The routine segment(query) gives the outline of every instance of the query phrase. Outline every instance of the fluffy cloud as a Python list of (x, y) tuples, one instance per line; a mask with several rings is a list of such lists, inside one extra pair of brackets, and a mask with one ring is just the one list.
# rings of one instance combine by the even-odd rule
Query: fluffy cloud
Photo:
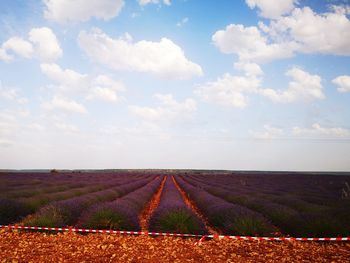
[(7, 50), (1, 47), (0, 48), (0, 61), (10, 62), (9, 61), (13, 58), (5, 51)]
[(20, 104), (24, 104), (28, 102), (28, 99), (24, 97), (19, 97), (18, 92), (18, 91), (16, 88), (6, 87), (3, 86), (1, 80), (0, 83), (0, 99), (3, 99), (11, 101), (15, 101)]
[(282, 15), (289, 13), (294, 7), (297, 2), (297, 0), (284, 0), (280, 1), (270, 0), (246, 0), (247, 5), (252, 9), (256, 8), (256, 7), (260, 10), (259, 15), (265, 18), (277, 18), (281, 16)]
[(70, 94), (75, 93), (84, 95), (86, 99), (97, 99), (112, 102), (117, 102), (120, 98), (117, 93), (126, 89), (123, 84), (117, 81), (116, 81), (105, 75), (99, 75), (95, 77), (86, 74), (82, 74), (70, 69), (62, 69), (59, 65), (51, 63), (53, 64), (41, 64), (40, 66), (43, 73), (57, 84), (56, 89), (61, 92)]
[(50, 28), (44, 27), (40, 28), (33, 28), (29, 33), (29, 40), (34, 44), (34, 48), (35, 52), (36, 53), (38, 58), (43, 61), (49, 61), (54, 60), (62, 56), (62, 50), (55, 35)]
[(40, 65), (41, 71), (49, 78), (54, 81), (54, 82), (59, 84), (59, 89), (63, 91), (70, 92), (76, 92), (89, 89), (88, 88), (88, 75), (86, 74), (81, 74), (73, 70), (69, 69), (63, 69), (58, 65), (54, 63), (45, 63)]
[(268, 140), (277, 138), (281, 136), (284, 132), (282, 129), (278, 128), (269, 125), (265, 125), (263, 126), (264, 130), (262, 131), (257, 132), (255, 131), (250, 131), (249, 133), (256, 139), (261, 139)]
[(298, 51), (306, 53), (317, 53), (341, 55), (350, 55), (350, 21), (347, 15), (347, 13), (340, 8), (333, 8), (332, 12), (320, 14), (315, 13), (312, 9), (308, 7), (301, 8), (295, 8), (289, 16), (282, 17), (276, 20), (271, 22), (269, 26), (261, 24), (261, 28), (272, 37), (276, 41), (290, 42), (292, 41), (298, 43)]
[(200, 97), (203, 101), (210, 102), (224, 106), (244, 108), (248, 105), (248, 94), (260, 94), (270, 99), (274, 102), (281, 103), (289, 103), (303, 101), (308, 101), (325, 98), (322, 85), (320, 76), (311, 74), (296, 67), (291, 68), (285, 74), (293, 79), (288, 84), (288, 88), (284, 90), (276, 90), (268, 88), (262, 88), (262, 78), (263, 72), (257, 63), (244, 63), (240, 62), (234, 64), (235, 68), (244, 71), (245, 75), (236, 76), (226, 73), (215, 81), (204, 84), (196, 87), (194, 93)]
[(62, 50), (57, 39), (55, 35), (50, 28), (44, 27), (39, 28), (32, 28), (28, 34), (28, 40), (23, 39), (18, 37), (13, 37), (9, 39), (3, 43), (0, 49), (0, 60), (9, 61), (15, 58), (13, 56), (11, 53), (15, 54), (18, 56), (26, 58), (32, 58), (34, 57), (42, 61), (51, 61), (57, 59), (62, 56)]
[(139, 5), (144, 6), (150, 4), (158, 4), (162, 2), (166, 5), (171, 5), (171, 0), (162, 0), (164, 1), (160, 0), (138, 0)]
[(131, 37), (128, 33), (123, 37), (115, 40), (97, 29), (89, 33), (82, 31), (79, 35), (78, 39), (80, 46), (87, 54), (91, 59), (97, 62), (116, 70), (124, 70), (151, 73), (165, 78), (182, 79), (187, 79), (196, 76), (202, 76), (202, 70), (200, 66), (188, 60), (185, 56), (183, 50), (169, 39), (163, 38), (158, 42), (147, 41), (143, 40), (135, 43), (134, 44)]
[(234, 64), (234, 68), (245, 72), (246, 76), (258, 76), (263, 75), (263, 72), (261, 68), (258, 64), (254, 63), (248, 63), (238, 62)]
[(1, 139), (0, 137), (0, 147), (8, 147), (14, 144), (14, 142), (10, 140), (5, 139)]
[(292, 134), (296, 136), (303, 136), (317, 138), (325, 138), (323, 137), (330, 138), (350, 138), (350, 130), (348, 129), (343, 128), (339, 127), (323, 127), (319, 124), (318, 123), (314, 123), (310, 128), (306, 128), (294, 127), (292, 131)]
[(91, 86), (89, 93), (86, 98), (89, 99), (98, 99), (111, 102), (115, 102), (120, 100), (121, 99), (122, 99), (118, 94), (119, 91), (124, 91), (125, 89), (124, 85), (120, 82), (114, 80), (104, 75), (98, 75), (97, 77), (92, 79)]
[(33, 47), (31, 43), (18, 37), (13, 37), (4, 42), (2, 46), (3, 50), (7, 51), (11, 51), (18, 55), (23, 57), (26, 58), (31, 58), (33, 54)]
[(79, 129), (74, 125), (69, 124), (62, 122), (57, 122), (54, 124), (55, 128), (56, 128), (64, 132), (69, 134), (70, 133), (75, 133), (79, 131)]
[(242, 70), (245, 72), (245, 76), (233, 76), (227, 73), (222, 76), (215, 81), (207, 83), (203, 85), (197, 86), (194, 92), (196, 95), (200, 97), (203, 101), (210, 102), (224, 106), (242, 108), (246, 107), (248, 103), (247, 93), (253, 93), (257, 92), (261, 84), (261, 78), (258, 77), (263, 74), (262, 70), (257, 64), (251, 63), (236, 63), (234, 68)]
[(338, 76), (338, 77), (332, 80), (332, 82), (338, 86), (337, 90), (342, 93), (349, 92), (350, 92), (350, 76), (346, 75), (341, 75), (343, 76)]
[(278, 59), (288, 58), (293, 56), (295, 48), (297, 48), (296, 43), (292, 42), (280, 43), (270, 43), (267, 37), (263, 35), (261, 31), (256, 26), (246, 27), (242, 25), (230, 24), (224, 30), (220, 30), (214, 33), (212, 40), (216, 46), (220, 49), (220, 51), (226, 54), (237, 54), (240, 61), (251, 61), (263, 63)]
[[(230, 24), (224, 30), (219, 30), (213, 34), (212, 39), (213, 43), (218, 47), (220, 51), (226, 54), (234, 54), (238, 55), (240, 61), (252, 61), (258, 63), (265, 63), (273, 60), (289, 58), (295, 55), (295, 53), (317, 53), (339, 55), (350, 55), (350, 21), (347, 16), (348, 12), (346, 8), (333, 7), (331, 11), (326, 13), (318, 14), (308, 7), (294, 9), (289, 15), (279, 17), (273, 20), (267, 25), (259, 21), (259, 27), (253, 26), (248, 27), (238, 24)], [(258, 5), (258, 1), (254, 0), (248, 2), (253, 6)], [(271, 1), (276, 7), (281, 2)]]
[(91, 0), (87, 1), (83, 0), (44, 0), (45, 7), (44, 14), (45, 18), (61, 23), (77, 22), (82, 21), (86, 21), (93, 17), (100, 19), (108, 20), (112, 18), (117, 16), (120, 12), (124, 5), (124, 0)]
[(13, 100), (17, 97), (17, 93), (16, 89), (10, 88), (11, 89), (6, 89), (1, 86), (1, 82), (0, 85), (0, 98), (2, 98), (8, 100)]
[(227, 73), (213, 82), (209, 82), (203, 85), (197, 86), (194, 92), (196, 95), (200, 97), (203, 101), (210, 102), (224, 106), (234, 107), (241, 108), (245, 108), (248, 103), (248, 97), (244, 94), (248, 93), (255, 92), (260, 85), (261, 80), (255, 76), (251, 77), (241, 76), (233, 76)]
[(132, 105), (134, 106), (129, 106), (129, 111), (135, 115), (140, 117), (146, 121), (155, 122), (166, 122), (177, 121), (185, 119), (191, 116), (195, 112), (197, 108), (196, 103), (193, 99), (187, 99), (183, 102), (179, 102), (175, 100), (171, 94), (155, 94), (153, 97), (159, 101), (160, 106), (156, 107), (143, 107)]
[(260, 93), (275, 102), (288, 103), (294, 102), (302, 100), (307, 101), (317, 99), (322, 99), (326, 96), (323, 94), (320, 76), (311, 74), (298, 68), (294, 67), (287, 71), (286, 75), (292, 78), (292, 81), (290, 81), (286, 90), (262, 89), (259, 90)]
[(87, 111), (85, 107), (81, 104), (73, 100), (60, 96), (57, 95), (52, 98), (52, 100), (47, 102), (43, 102), (41, 105), (45, 110), (56, 111), (54, 110), (62, 111), (68, 113), (78, 113), (83, 114), (87, 113)]

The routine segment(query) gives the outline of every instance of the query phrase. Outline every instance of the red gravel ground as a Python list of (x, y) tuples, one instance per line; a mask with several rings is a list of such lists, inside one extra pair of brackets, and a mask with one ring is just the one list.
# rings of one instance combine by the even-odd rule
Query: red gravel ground
[(205, 217), (200, 211), (192, 200), (189, 198), (188, 197), (186, 193), (178, 184), (174, 177), (172, 175), (172, 179), (176, 187), (180, 193), (183, 199), (186, 204), (202, 221), (205, 225), (206, 229), (208, 230), (209, 234), (216, 235), (222, 234), (220, 232), (212, 227), (210, 227), (208, 222)]
[(200, 245), (195, 245), (196, 239), (188, 238), (136, 236), (96, 234), (83, 235), (74, 233), (63, 233), (55, 234), (22, 232), (15, 230), (0, 230), (0, 262), (88, 262), (302, 262), (350, 262), (350, 243), (338, 243), (292, 242), (250, 241), (228, 240), (211, 240), (205, 241)]
[(139, 219), (141, 230), (142, 231), (148, 231), (148, 229), (149, 221), (153, 213), (158, 206), (160, 201), (161, 194), (163, 190), (165, 182), (167, 178), (167, 176), (164, 176), (159, 188), (140, 214)]

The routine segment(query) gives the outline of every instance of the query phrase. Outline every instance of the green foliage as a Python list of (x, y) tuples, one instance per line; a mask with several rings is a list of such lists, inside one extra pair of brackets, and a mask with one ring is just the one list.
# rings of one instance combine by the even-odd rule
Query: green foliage
[(196, 233), (200, 231), (200, 226), (196, 223), (196, 219), (189, 213), (185, 210), (182, 210), (178, 209), (176, 210), (169, 210), (169, 212), (159, 217), (157, 225), (159, 230), (157, 230), (163, 232), (184, 233)]
[(93, 229), (113, 229), (117, 230), (124, 229), (130, 229), (131, 227), (126, 216), (111, 209), (107, 208), (102, 208), (104, 209), (99, 209), (86, 220), (82, 226), (83, 227)]
[(239, 235), (258, 236), (266, 236), (271, 234), (274, 230), (269, 226), (266, 223), (254, 218), (250, 217), (240, 217), (235, 220), (227, 226), (227, 229), (231, 230), (235, 235)]

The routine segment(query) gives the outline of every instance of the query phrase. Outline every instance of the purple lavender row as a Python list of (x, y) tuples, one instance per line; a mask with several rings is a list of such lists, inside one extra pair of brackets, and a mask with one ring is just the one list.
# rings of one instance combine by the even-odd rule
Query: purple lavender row
[[(27, 190), (31, 189), (35, 191), (39, 179), (46, 179), (52, 183), (54, 183), (56, 179), (58, 183), (70, 179), (71, 184), (74, 188), (77, 184), (87, 185), (83, 188), (71, 189), (63, 192), (59, 192), (42, 195), (41, 193), (29, 198), (10, 198), (12, 199), (4, 198), (0, 199), (0, 224), (6, 224), (19, 222), (23, 217), (36, 211), (41, 207), (53, 201), (63, 200), (95, 192), (142, 179), (150, 179), (154, 178), (154, 175), (142, 173), (109, 173), (101, 172), (95, 173), (89, 172), (85, 174), (83, 173), (61, 173), (57, 174), (39, 173), (23, 173), (11, 172), (13, 173), (0, 174), (0, 181), (7, 183), (10, 181), (19, 183), (22, 187), (26, 187)], [(25, 185), (21, 180), (25, 181), (27, 183), (32, 181), (33, 184)], [(34, 184), (33, 180), (37, 183)], [(96, 182), (93, 185), (92, 182)]]
[(197, 206), (206, 217), (212, 226), (221, 230), (223, 234), (228, 235), (269, 235), (276, 230), (263, 215), (242, 206), (230, 203), (220, 198), (210, 194), (207, 191), (203, 190), (203, 186), (198, 185), (195, 187), (180, 177), (179, 175), (176, 179), (181, 188), (187, 193), (189, 198), (194, 201)]
[(236, 204), (243, 206), (260, 213), (271, 220), (272, 223), (276, 226), (285, 234), (290, 234), (297, 219), (299, 219), (299, 212), (287, 206), (281, 204), (275, 203), (266, 199), (264, 200), (251, 196), (247, 194), (241, 194), (243, 192), (229, 191), (222, 187), (216, 187), (209, 183), (205, 183), (195, 180), (191, 178), (186, 178), (187, 182), (204, 190), (213, 195), (223, 199), (231, 203)]
[(245, 174), (239, 173), (230, 173), (228, 174), (215, 174), (209, 175), (205, 174), (195, 175), (189, 175), (196, 179), (200, 179), (206, 182), (213, 182), (225, 187), (231, 187), (237, 190), (243, 188), (248, 191), (278, 195), (292, 192), (297, 193), (301, 198), (305, 198), (319, 202), (325, 199), (337, 199), (339, 196), (339, 192), (344, 186), (344, 182), (348, 181), (347, 177), (322, 174), (308, 174), (296, 173), (292, 174), (280, 173), (249, 173)]
[(136, 231), (140, 231), (140, 226), (138, 217), (148, 201), (150, 200), (159, 187), (162, 180), (163, 180), (163, 176), (158, 176), (157, 178), (144, 186), (131, 192), (128, 194), (111, 202), (100, 203), (92, 207), (82, 214), (77, 225), (82, 228), (103, 229), (125, 230)]
[(104, 190), (92, 193), (90, 193), (77, 197), (65, 200), (54, 202), (42, 208), (37, 212), (34, 215), (30, 216), (23, 221), (24, 225), (28, 225), (58, 227), (70, 225), (73, 225), (77, 220), (83, 211), (87, 209), (93, 205), (100, 202), (104, 202), (108, 201), (113, 200), (147, 184), (151, 180), (147, 179), (139, 180), (135, 182), (117, 186)]
[(152, 216), (150, 220), (150, 225), (149, 227), (150, 231), (161, 232), (185, 233), (196, 234), (207, 234), (205, 226), (201, 220), (188, 208), (170, 176), (168, 176), (164, 186), (163, 191), (161, 195), (161, 199), (160, 203), (158, 207)]
[[(340, 194), (347, 179), (345, 176), (320, 174), (284, 174), (276, 173), (270, 174), (262, 173), (248, 174), (232, 173), (224, 175), (192, 175), (185, 177), (192, 181), (201, 181), (201, 186), (207, 191), (212, 194), (235, 204), (239, 204), (264, 215), (285, 235), (300, 236), (333, 236), (348, 235), (350, 232), (350, 225), (348, 224), (350, 217), (349, 203), (347, 199), (342, 199)], [(225, 190), (229, 186), (231, 190)]]

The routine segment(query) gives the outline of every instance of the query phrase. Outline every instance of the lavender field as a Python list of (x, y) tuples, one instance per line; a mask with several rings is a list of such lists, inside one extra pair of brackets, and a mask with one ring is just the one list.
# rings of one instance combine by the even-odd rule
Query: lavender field
[(228, 235), (289, 236), (350, 236), (350, 174), (259, 172), (202, 171), (188, 170), (148, 170), (84, 171), (54, 171), (20, 172), (0, 172), (0, 224), (19, 224), (31, 226), (71, 226), (96, 229), (141, 230), (140, 220), (147, 221), (146, 230), (153, 231), (200, 234), (215, 233)]

